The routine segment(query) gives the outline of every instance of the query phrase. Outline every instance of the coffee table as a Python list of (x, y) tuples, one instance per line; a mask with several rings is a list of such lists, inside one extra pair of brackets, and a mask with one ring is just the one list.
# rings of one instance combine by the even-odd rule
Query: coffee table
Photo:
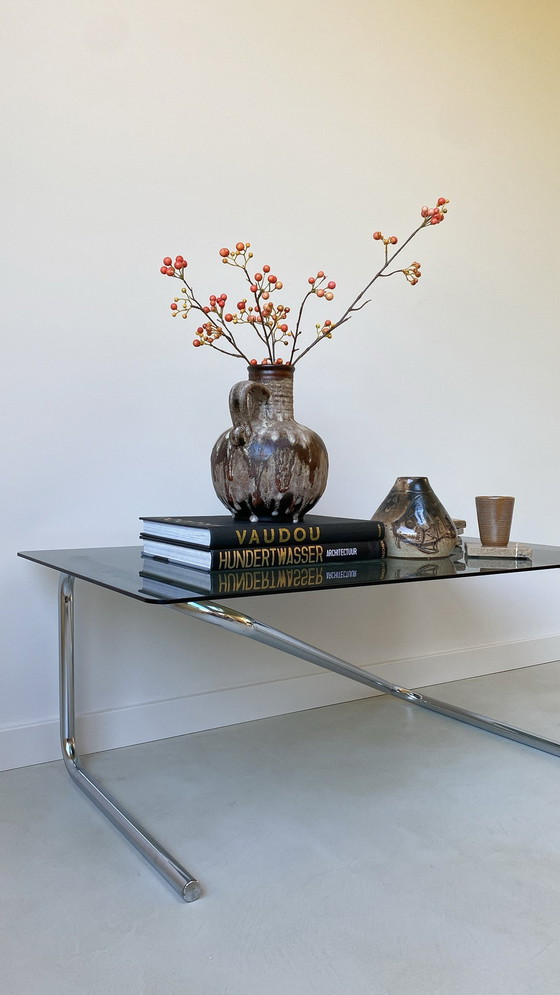
[[(167, 881), (186, 902), (193, 902), (202, 894), (198, 880), (109, 794), (87, 771), (79, 755), (76, 736), (74, 681), (74, 580), (78, 579), (154, 606), (164, 607), (180, 612), (188, 618), (202, 621), (262, 643), (409, 703), (456, 719), (531, 747), (560, 756), (560, 743), (389, 682), (270, 625), (214, 600), (215, 595), (193, 588), (166, 584), (164, 594), (143, 577), (145, 563), (140, 546), (19, 552), (19, 556), (59, 571), (59, 621), (60, 731), (62, 754), (68, 772), (79, 787)], [(365, 571), (356, 570), (354, 578), (352, 564), (344, 564), (345, 570), (330, 570), (328, 588), (375, 587), (379, 585), (465, 579), (493, 574), (560, 568), (560, 547), (535, 545), (532, 560), (492, 559), (467, 559), (459, 552), (443, 560), (387, 560), (370, 563)], [(260, 596), (297, 597), (291, 587), (280, 593), (263, 584), (259, 591)], [(306, 574), (297, 573), (301, 590), (324, 589), (305, 584)], [(225, 599), (241, 598), (249, 592), (226, 590)], [(315, 568), (313, 580), (319, 579)]]

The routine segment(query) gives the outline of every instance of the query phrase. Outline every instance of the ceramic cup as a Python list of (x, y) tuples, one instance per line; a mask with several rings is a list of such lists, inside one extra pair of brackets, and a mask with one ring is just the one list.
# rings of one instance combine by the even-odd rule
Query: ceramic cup
[(480, 539), (483, 546), (490, 547), (504, 547), (508, 545), (510, 535), (515, 497), (494, 495), (492, 496), (475, 496)]

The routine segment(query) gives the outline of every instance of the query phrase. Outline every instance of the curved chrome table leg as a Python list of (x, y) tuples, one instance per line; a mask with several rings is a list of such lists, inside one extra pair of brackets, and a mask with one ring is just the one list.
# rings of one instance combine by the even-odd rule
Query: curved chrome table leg
[(100, 786), (85, 770), (77, 752), (75, 732), (74, 665), (74, 626), (73, 597), (74, 577), (61, 573), (59, 586), (60, 656), (60, 732), (63, 757), (68, 772), (78, 786), (167, 881), (185, 902), (192, 902), (200, 897), (201, 885), (167, 850), (123, 809), (112, 796), (102, 790)]
[(191, 616), (268, 645), (407, 702), (439, 713), (520, 743), (560, 757), (560, 743), (539, 736), (497, 720), (430, 697), (387, 681), (325, 652), (282, 631), (234, 610), (215, 603), (190, 601), (166, 606)]

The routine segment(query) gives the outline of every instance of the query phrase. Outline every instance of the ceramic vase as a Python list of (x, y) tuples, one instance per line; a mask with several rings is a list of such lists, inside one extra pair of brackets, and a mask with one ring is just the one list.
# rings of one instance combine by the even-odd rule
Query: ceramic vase
[(212, 480), (217, 496), (237, 520), (264, 521), (301, 521), (306, 513), (315, 505), (325, 490), (328, 473), (328, 455), (322, 439), (313, 431), (295, 421), (293, 405), (294, 366), (265, 364), (248, 366), (248, 380), (235, 384), (230, 393), (229, 404), (232, 426), (220, 436), (211, 452)]
[(442, 558), (448, 556), (453, 552), (457, 542), (457, 531), (453, 521), (435, 494), (427, 477), (398, 477), (389, 493), (371, 518), (384, 522), (388, 557), (427, 559), (428, 558)]

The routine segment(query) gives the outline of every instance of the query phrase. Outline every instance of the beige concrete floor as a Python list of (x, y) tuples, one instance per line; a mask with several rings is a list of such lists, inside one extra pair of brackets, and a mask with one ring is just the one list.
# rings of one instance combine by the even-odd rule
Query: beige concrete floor
[[(297, 713), (97, 755), (89, 759), (92, 772), (203, 882), (204, 896), (196, 903), (185, 905), (73, 785), (60, 762), (0, 774), (1, 822), (0, 989), (3, 995), (325, 995), (558, 995), (560, 988), (560, 760), (400, 702), (380, 697)], [(431, 693), (560, 740), (560, 663), (432, 688)]]

